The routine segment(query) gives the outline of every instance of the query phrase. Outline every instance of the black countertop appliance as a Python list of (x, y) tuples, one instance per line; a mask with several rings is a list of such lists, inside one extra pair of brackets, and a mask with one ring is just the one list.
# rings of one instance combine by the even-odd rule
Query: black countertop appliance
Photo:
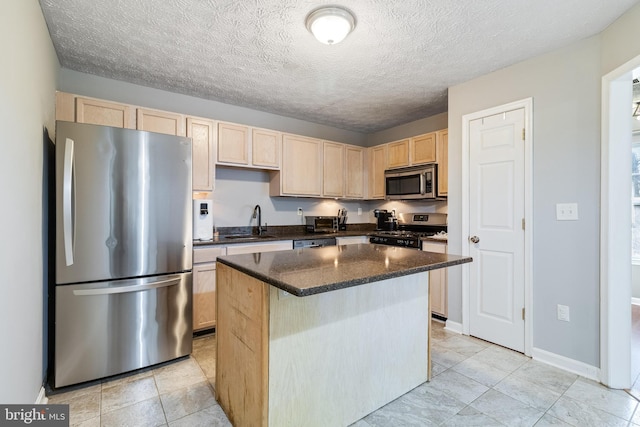
[(395, 210), (390, 211), (377, 209), (374, 210), (374, 214), (377, 219), (377, 226), (376, 230), (381, 231), (394, 231), (398, 229), (398, 223), (397, 219), (395, 215)]

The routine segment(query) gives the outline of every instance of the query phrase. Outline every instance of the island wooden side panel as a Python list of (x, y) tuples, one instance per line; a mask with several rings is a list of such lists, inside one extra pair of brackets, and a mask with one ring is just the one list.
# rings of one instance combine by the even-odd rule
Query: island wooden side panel
[(215, 388), (216, 398), (232, 423), (235, 427), (250, 426), (267, 426), (268, 420), (268, 339), (269, 317), (269, 286), (260, 281), (218, 262), (217, 271), (217, 352), (216, 381)]

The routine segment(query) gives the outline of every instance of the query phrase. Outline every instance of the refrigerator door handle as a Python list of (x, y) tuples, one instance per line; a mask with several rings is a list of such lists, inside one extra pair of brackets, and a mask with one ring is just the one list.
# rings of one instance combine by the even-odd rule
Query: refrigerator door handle
[(73, 291), (73, 294), (77, 296), (86, 296), (107, 295), (133, 292), (153, 289), (175, 285), (179, 283), (181, 279), (180, 276), (173, 276), (171, 277), (153, 282), (140, 284), (123, 286), (91, 289), (78, 289)]
[(65, 145), (64, 159), (63, 176), (63, 227), (63, 232), (64, 248), (66, 265), (69, 266), (74, 263), (73, 244), (73, 215), (72, 211), (73, 185), (74, 142), (71, 138), (66, 138)]

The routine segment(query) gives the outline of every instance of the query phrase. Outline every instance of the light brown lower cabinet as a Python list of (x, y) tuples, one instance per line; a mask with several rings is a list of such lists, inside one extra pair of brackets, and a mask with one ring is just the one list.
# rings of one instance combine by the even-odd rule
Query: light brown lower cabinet
[[(431, 309), (432, 313), (446, 318), (448, 312), (447, 289), (447, 269), (437, 269), (429, 272), (429, 277)], [(437, 253), (447, 253), (447, 243), (445, 242), (424, 241), (422, 245), (422, 250)]]
[(226, 254), (226, 247), (202, 247), (193, 249), (193, 261), (194, 263), (192, 272), (193, 290), (193, 330), (198, 331), (212, 328), (216, 326), (216, 262), (217, 256), (221, 256)]

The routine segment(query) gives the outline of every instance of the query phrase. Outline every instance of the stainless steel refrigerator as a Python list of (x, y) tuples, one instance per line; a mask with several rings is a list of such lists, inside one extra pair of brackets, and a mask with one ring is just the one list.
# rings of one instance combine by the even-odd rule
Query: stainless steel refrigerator
[(122, 373), (188, 355), (192, 348), (192, 225), (191, 140), (187, 138), (134, 130), (58, 121), (56, 131), (56, 254), (54, 384), (56, 388)]

